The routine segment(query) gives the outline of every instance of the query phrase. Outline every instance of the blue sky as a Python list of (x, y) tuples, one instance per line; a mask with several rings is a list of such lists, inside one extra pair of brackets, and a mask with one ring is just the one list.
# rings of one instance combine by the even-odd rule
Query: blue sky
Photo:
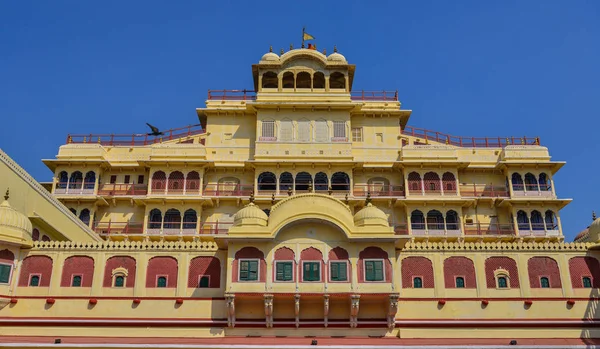
[(0, 117), (2, 128), (0, 146), (39, 181), (48, 181), (52, 174), (39, 160), (54, 157), (68, 133), (145, 133), (145, 121), (164, 129), (197, 123), (195, 108), (203, 106), (208, 89), (252, 88), (251, 67), (272, 44), (274, 51), (299, 45), (302, 25), (317, 38), (317, 47), (332, 52), (334, 44), (357, 68), (353, 89), (398, 90), (404, 108), (414, 110), (409, 125), (465, 136), (539, 136), (555, 160), (568, 161), (555, 177), (558, 196), (575, 200), (560, 213), (568, 240), (591, 222), (591, 210), (600, 210), (598, 181), (600, 148), (597, 104), (600, 94), (600, 1), (298, 1), (294, 2), (270, 1), (107, 1), (70, 1), (0, 1)]

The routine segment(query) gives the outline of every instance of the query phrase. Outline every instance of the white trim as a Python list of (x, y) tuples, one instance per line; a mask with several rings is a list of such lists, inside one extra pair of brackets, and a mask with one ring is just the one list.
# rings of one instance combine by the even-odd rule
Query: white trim
[[(383, 283), (387, 282), (386, 277), (386, 270), (385, 259), (383, 258), (372, 258), (368, 259), (363, 259), (363, 282), (368, 283)], [(381, 261), (382, 263), (382, 272), (383, 280), (377, 281), (367, 281), (366, 278), (366, 262), (369, 261)]]
[[(274, 268), (275, 267), (273, 271), (274, 275), (273, 282), (280, 283), (294, 283), (295, 281), (295, 275), (294, 271), (295, 261), (293, 260), (275, 260), (273, 264), (274, 264)], [(277, 275), (277, 264), (281, 262), (282, 263), (292, 263), (292, 278), (291, 280), (281, 281), (276, 279)]]
[[(261, 262), (260, 264), (261, 259), (259, 258), (240, 258), (242, 259), (238, 259), (238, 268), (237, 282), (260, 282), (260, 274)], [(255, 280), (242, 280), (240, 279), (241, 269), (241, 265), (242, 261), (257, 261), (257, 279)]]

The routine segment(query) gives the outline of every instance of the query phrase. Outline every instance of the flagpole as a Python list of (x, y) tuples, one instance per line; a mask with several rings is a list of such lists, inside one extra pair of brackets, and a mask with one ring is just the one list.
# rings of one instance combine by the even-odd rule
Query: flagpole
[(304, 42), (304, 36), (305, 30), (305, 26), (303, 26), (302, 33), (302, 37), (301, 48), (304, 48), (305, 47)]

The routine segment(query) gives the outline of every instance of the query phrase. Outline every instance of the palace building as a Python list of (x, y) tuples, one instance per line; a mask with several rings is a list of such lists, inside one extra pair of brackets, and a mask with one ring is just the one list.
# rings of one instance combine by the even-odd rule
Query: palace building
[(211, 90), (193, 125), (147, 135), (69, 135), (54, 159), (42, 160), (54, 174), (52, 183), (38, 183), (4, 153), (0, 152), (0, 190), (7, 195), (0, 207), (0, 345), (52, 347), (61, 342), (94, 346), (188, 345), (198, 347), (314, 345), (497, 344), (591, 344), (600, 336), (600, 315), (596, 314), (600, 285), (600, 218), (573, 242), (565, 242), (559, 213), (571, 200), (562, 198), (553, 177), (565, 162), (554, 161), (538, 137), (459, 137), (409, 126), (410, 110), (402, 109), (397, 91), (363, 91), (353, 88), (355, 66), (336, 50), (329, 56), (312, 48), (265, 54), (252, 68), (254, 86), (247, 90)]

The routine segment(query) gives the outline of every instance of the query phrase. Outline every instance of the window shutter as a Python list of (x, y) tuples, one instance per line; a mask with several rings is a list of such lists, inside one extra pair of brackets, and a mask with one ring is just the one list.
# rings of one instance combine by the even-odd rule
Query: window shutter
[(315, 140), (318, 142), (327, 142), (329, 141), (328, 136), (328, 131), (327, 122), (324, 120), (317, 120), (315, 123)]
[(282, 141), (289, 142), (293, 141), (293, 126), (292, 121), (288, 120), (282, 120), (280, 123), (280, 140)]
[(0, 283), (7, 283), (9, 282), (11, 267), (10, 265), (0, 265)]
[(330, 273), (331, 271), (331, 277), (332, 281), (339, 281), (339, 269), (340, 263), (331, 263), (331, 268)]
[(289, 262), (283, 265), (283, 277), (285, 281), (289, 281), (293, 280), (293, 263)]
[(303, 142), (309, 142), (311, 137), (310, 136), (310, 122), (307, 120), (301, 120), (299, 121), (298, 122), (298, 141)]
[(339, 275), (338, 280), (341, 281), (346, 281), (347, 279), (347, 264), (344, 262), (342, 262), (338, 264), (339, 266)]
[(381, 261), (376, 261), (372, 264), (374, 264), (374, 277), (375, 277), (374, 281), (382, 281), (384, 280), (383, 273), (383, 262)]
[(200, 279), (199, 284), (199, 288), (208, 288), (209, 286), (209, 277), (205, 276), (202, 276)]
[(279, 281), (283, 281), (284, 279), (284, 263), (280, 262), (276, 263), (276, 280)]
[(258, 278), (258, 261), (249, 261), (249, 280), (257, 280)]
[(373, 281), (374, 277), (373, 262), (371, 261), (366, 261), (365, 264), (365, 277), (366, 281)]

